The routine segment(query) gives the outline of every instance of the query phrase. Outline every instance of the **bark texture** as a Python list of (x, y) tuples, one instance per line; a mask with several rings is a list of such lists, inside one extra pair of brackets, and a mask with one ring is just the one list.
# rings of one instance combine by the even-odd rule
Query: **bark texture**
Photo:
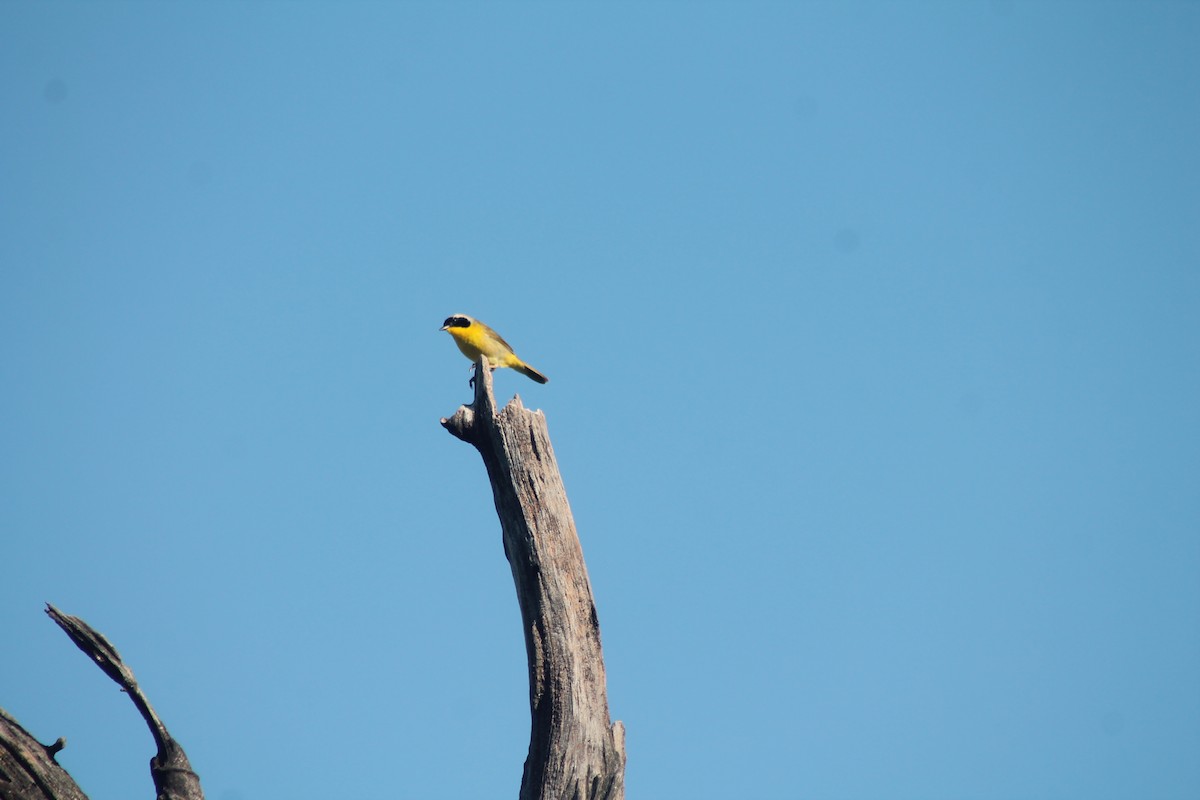
[(522, 616), (529, 671), (532, 730), (520, 794), (522, 800), (624, 800), (624, 725), (611, 722), (606, 695), (606, 681), (597, 615), (580, 544), (552, 447), (544, 414), (524, 408), (518, 396), (497, 414), (490, 371), (485, 361), (476, 368), (475, 401), (441, 422), (451, 433), (477, 448), (486, 466), (502, 528), (504, 547), (513, 575)]
[(9, 715), (0, 708), (0, 800), (87, 800), (86, 796), (66, 771), (54, 761), (55, 754), (65, 746), (65, 739), (60, 738), (52, 745), (42, 745)]

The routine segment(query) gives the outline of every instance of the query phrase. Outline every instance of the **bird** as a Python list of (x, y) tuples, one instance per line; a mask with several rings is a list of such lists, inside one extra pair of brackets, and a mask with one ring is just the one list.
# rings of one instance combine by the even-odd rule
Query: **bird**
[(485, 356), (491, 368), (512, 368), (541, 384), (548, 383), (548, 378), (518, 357), (511, 346), (495, 331), (484, 323), (462, 314), (456, 314), (447, 318), (440, 329), (449, 333), (462, 353), (473, 362), (478, 362), (481, 356)]

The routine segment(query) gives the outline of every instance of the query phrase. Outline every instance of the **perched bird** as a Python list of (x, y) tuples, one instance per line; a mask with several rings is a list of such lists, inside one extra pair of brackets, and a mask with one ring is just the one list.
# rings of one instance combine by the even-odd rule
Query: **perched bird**
[(449, 333), (462, 353), (473, 362), (478, 362), (481, 355), (486, 357), (491, 368), (502, 367), (512, 368), (543, 385), (549, 381), (547, 377), (520, 359), (509, 344), (497, 333), (485, 324), (466, 315), (456, 314), (446, 319), (440, 329)]

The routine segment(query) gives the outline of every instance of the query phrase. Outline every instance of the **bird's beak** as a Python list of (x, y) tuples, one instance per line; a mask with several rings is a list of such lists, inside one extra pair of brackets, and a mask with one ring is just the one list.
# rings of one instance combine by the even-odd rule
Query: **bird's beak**
[(448, 328), (448, 326), (444, 325), (437, 330), (442, 331), (446, 331)]

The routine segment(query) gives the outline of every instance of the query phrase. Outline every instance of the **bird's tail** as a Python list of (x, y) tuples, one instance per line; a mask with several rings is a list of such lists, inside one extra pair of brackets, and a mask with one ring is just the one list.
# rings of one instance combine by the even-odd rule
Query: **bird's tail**
[(533, 380), (541, 384), (544, 384), (548, 382), (548, 378), (527, 364), (522, 363), (521, 365), (516, 367), (517, 370)]

